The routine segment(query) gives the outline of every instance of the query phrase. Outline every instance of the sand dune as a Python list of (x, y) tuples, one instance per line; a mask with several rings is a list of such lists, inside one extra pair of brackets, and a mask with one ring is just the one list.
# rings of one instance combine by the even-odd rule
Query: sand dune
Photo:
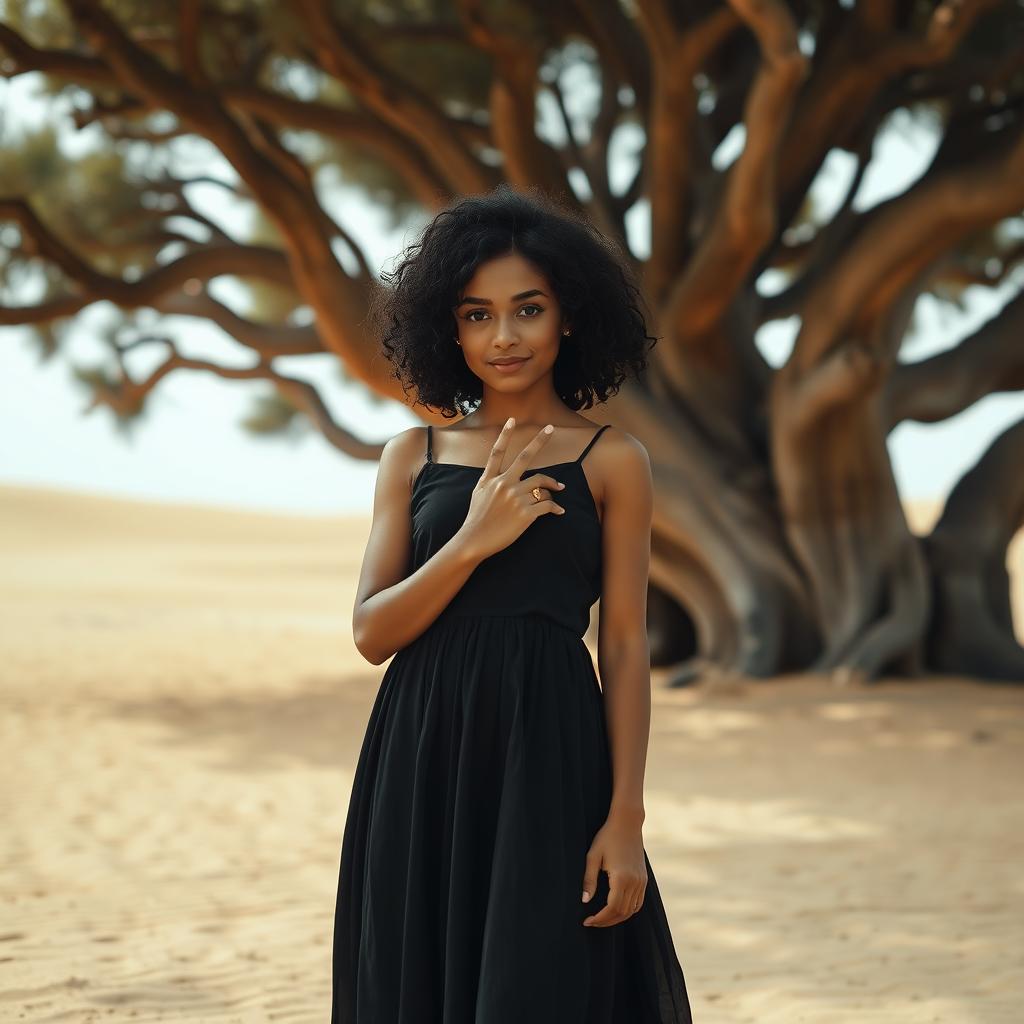
[[(51, 1022), (317, 1022), (328, 1021), (331, 928), (340, 838), (356, 754), (382, 668), (363, 663), (350, 642), (351, 605), (368, 519), (267, 516), (10, 487), (0, 489), (2, 579), (0, 733), (7, 768), (1, 779), (0, 1020)], [(1017, 1023), (1024, 1003), (1021, 755), (1024, 748), (1024, 698), (1019, 690), (953, 679), (844, 688), (806, 677), (686, 692), (665, 692), (656, 673), (644, 840), (670, 913), (698, 1024)], [(921, 529), (937, 511), (923, 504), (910, 512)], [(1022, 572), (1015, 575), (1018, 614)]]

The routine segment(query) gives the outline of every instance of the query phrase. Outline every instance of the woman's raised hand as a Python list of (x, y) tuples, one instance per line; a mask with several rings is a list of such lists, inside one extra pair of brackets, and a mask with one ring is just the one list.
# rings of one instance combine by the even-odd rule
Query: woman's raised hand
[[(494, 444), (479, 480), (472, 493), (468, 514), (461, 531), (481, 560), (505, 548), (521, 535), (534, 520), (547, 513), (564, 514), (565, 509), (550, 498), (552, 491), (563, 489), (564, 485), (548, 474), (534, 473), (524, 479), (519, 478), (533, 458), (550, 437), (554, 430), (550, 424), (538, 432), (504, 470), (499, 470), (515, 424), (514, 418), (509, 418)], [(542, 497), (539, 501), (532, 492), (535, 487), (540, 487)]]

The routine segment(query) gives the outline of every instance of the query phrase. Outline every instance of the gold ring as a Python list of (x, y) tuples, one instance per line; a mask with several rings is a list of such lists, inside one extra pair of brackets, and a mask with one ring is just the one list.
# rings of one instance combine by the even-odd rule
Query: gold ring
[(537, 502), (540, 502), (542, 499), (541, 487), (534, 487), (531, 492), (535, 498)]

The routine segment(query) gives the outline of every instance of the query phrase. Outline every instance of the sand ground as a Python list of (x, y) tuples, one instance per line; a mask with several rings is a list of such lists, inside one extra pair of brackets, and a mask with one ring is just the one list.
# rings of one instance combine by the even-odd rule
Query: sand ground
[[(368, 519), (308, 519), (130, 502), (9, 486), (0, 490), (1, 654), (0, 737), (6, 769), (0, 778), (0, 1020), (51, 1022), (328, 1022), (331, 931), (341, 833), (358, 747), (383, 668), (364, 663), (350, 643), (351, 606)], [(690, 691), (665, 691), (656, 672), (644, 840), (668, 909), (697, 1024), (850, 1024), (1018, 1024), (1024, 1003), (1024, 801), (1021, 795), (1024, 693), (955, 679), (842, 688), (808, 677)]]

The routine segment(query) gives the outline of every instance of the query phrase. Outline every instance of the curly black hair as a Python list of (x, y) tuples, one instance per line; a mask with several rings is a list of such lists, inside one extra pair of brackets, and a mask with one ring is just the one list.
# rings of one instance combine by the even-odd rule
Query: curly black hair
[(639, 377), (646, 366), (646, 352), (658, 339), (648, 334), (641, 292), (619, 246), (600, 232), (583, 215), (534, 186), (519, 192), (503, 183), (486, 194), (460, 198), (436, 215), (415, 242), (405, 248), (393, 273), (384, 273), (369, 316), (405, 393), (416, 390), (414, 403), (438, 410), (447, 418), (469, 413), (482, 399), (482, 382), (467, 365), (454, 336), (453, 308), (480, 263), (517, 251), (546, 276), (574, 332), (562, 338), (552, 377), (556, 393), (573, 410), (588, 408), (613, 396), (630, 372)]

